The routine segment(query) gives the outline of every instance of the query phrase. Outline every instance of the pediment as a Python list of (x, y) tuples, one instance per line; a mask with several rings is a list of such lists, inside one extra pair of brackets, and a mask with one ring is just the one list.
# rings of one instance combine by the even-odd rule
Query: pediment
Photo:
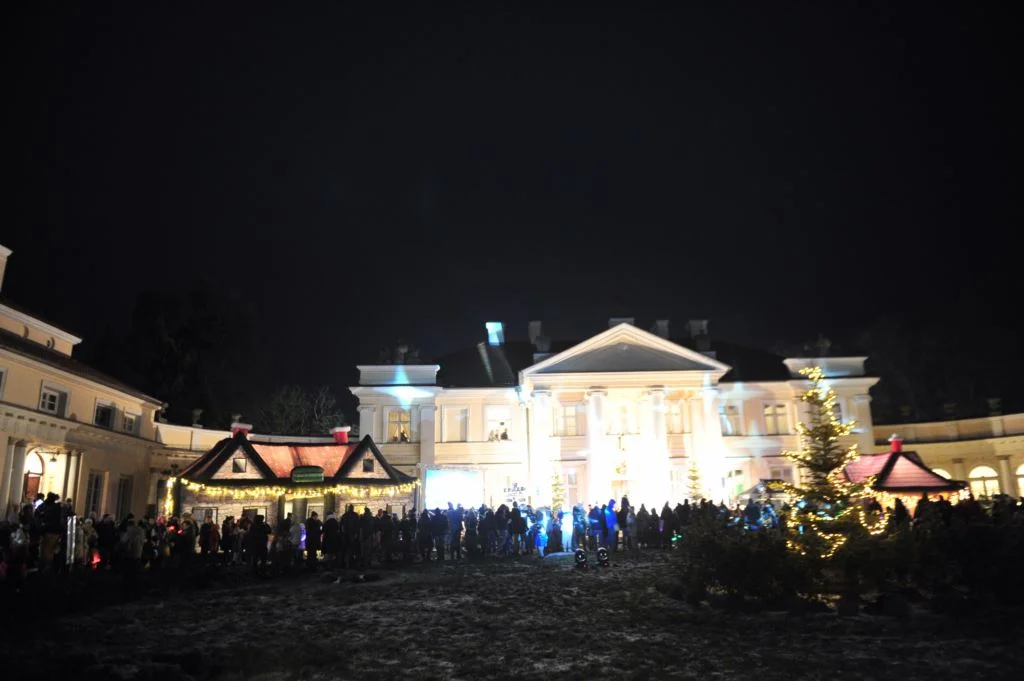
[(523, 371), (524, 375), (599, 373), (659, 372), (727, 372), (730, 367), (705, 355), (625, 323), (616, 326)]
[(244, 447), (238, 447), (222, 459), (219, 466), (210, 477), (216, 480), (262, 480), (268, 478), (261, 469), (262, 468), (247, 451)]

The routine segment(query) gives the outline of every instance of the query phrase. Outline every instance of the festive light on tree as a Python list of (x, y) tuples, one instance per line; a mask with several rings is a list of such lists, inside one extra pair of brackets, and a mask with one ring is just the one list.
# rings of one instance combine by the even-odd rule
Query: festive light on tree
[(701, 481), (699, 468), (694, 457), (690, 457), (690, 461), (687, 475), (688, 485), (688, 496), (691, 501), (697, 503), (704, 497), (703, 488)]
[(800, 370), (812, 385), (800, 399), (809, 406), (809, 421), (796, 424), (802, 447), (795, 451), (785, 451), (784, 455), (799, 465), (807, 474), (802, 486), (787, 486), (795, 501), (787, 518), (787, 544), (790, 549), (805, 555), (815, 555), (825, 560), (831, 559), (853, 536), (883, 533), (885, 526), (883, 519), (870, 517), (861, 502), (872, 493), (873, 476), (861, 483), (852, 482), (845, 474), (845, 467), (859, 458), (856, 445), (845, 445), (840, 441), (852, 432), (855, 422), (842, 423), (835, 412), (836, 394), (825, 382), (821, 367)]

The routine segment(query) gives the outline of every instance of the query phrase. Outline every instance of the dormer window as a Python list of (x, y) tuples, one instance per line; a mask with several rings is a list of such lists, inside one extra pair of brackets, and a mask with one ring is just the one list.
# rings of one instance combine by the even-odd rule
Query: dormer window
[(362, 460), (362, 471), (365, 473), (370, 473), (374, 472), (374, 458), (367, 458)]

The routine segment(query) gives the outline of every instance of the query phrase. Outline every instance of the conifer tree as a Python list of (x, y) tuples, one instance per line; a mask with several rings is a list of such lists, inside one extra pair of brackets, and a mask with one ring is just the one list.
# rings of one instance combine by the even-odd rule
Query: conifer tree
[(690, 457), (690, 462), (687, 475), (688, 485), (688, 496), (692, 502), (697, 503), (704, 497), (700, 474), (696, 461), (694, 457)]
[(787, 521), (787, 546), (798, 553), (830, 560), (852, 537), (882, 533), (885, 524), (868, 517), (861, 502), (870, 492), (871, 479), (859, 484), (851, 482), (845, 475), (845, 467), (859, 457), (855, 444), (847, 446), (840, 441), (852, 432), (855, 422), (842, 423), (835, 413), (836, 393), (826, 385), (820, 366), (800, 371), (812, 384), (800, 399), (809, 407), (808, 422), (796, 424), (802, 447), (795, 451), (785, 451), (784, 455), (799, 465), (806, 474), (802, 485), (789, 487), (794, 499)]
[(556, 511), (561, 508), (565, 500), (565, 486), (562, 476), (558, 473), (554, 473), (552, 477), (552, 483), (551, 487), (552, 495), (551, 507), (552, 511)]

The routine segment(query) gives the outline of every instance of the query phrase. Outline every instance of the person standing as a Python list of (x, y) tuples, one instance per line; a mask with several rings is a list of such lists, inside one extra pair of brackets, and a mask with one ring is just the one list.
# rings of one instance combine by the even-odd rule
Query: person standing
[(323, 525), (319, 519), (318, 515), (314, 510), (310, 515), (305, 524), (306, 530), (306, 548), (307, 564), (311, 570), (315, 570), (317, 563), (317, 555), (323, 546), (322, 539)]

